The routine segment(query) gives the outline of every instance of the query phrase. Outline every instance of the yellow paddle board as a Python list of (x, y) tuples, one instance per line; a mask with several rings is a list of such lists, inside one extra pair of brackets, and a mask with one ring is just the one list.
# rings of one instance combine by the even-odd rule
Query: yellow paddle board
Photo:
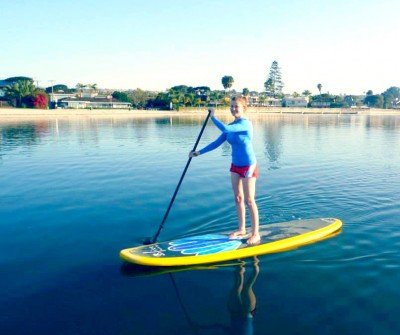
[(259, 244), (255, 245), (246, 245), (246, 238), (239, 238), (229, 239), (229, 233), (213, 234), (208, 234), (177, 239), (170, 241), (141, 246), (125, 249), (120, 252), (120, 257), (127, 262), (149, 266), (182, 266), (220, 262), (288, 250), (299, 246), (317, 241), (338, 231), (342, 227), (342, 223), (339, 219), (331, 218), (316, 218), (318, 219), (297, 220), (279, 223), (268, 224), (260, 226), (260, 232), (261, 240)]

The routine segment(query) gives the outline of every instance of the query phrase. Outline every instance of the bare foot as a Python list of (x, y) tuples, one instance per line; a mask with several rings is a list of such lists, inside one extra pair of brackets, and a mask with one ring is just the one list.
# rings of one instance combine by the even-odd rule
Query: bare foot
[(229, 234), (229, 238), (231, 239), (239, 237), (244, 237), (242, 236), (246, 235), (246, 230), (238, 230)]
[(260, 237), (259, 233), (255, 234), (252, 234), (248, 240), (247, 239), (247, 244), (250, 245), (254, 245), (260, 243)]

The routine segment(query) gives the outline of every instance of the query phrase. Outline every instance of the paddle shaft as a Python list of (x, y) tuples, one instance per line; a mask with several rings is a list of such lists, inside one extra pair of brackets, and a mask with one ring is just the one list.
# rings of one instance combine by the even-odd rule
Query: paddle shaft
[[(161, 223), (157, 232), (154, 236), (151, 242), (152, 243), (156, 243), (160, 233), (163, 228), (173, 204), (180, 187), (188, 168), (193, 157), (189, 157), (189, 158), (184, 169), (177, 186), (171, 199), (169, 205)], [(199, 134), (192, 150), (193, 151), (195, 151), (203, 133), (207, 123), (210, 117), (210, 111), (208, 111), (208, 114), (202, 126), (201, 130)]]

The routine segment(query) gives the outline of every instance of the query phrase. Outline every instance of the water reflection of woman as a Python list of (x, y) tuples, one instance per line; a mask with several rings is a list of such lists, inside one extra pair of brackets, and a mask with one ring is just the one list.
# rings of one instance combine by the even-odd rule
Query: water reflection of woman
[(253, 286), (259, 273), (259, 260), (254, 256), (254, 262), (250, 274), (246, 277), (246, 269), (245, 264), (241, 264), (235, 271), (234, 283), (228, 302), (228, 308), (231, 318), (231, 325), (230, 334), (245, 335), (253, 334), (253, 319), (255, 315), (256, 307), (256, 298), (253, 290)]
[[(208, 325), (202, 325), (198, 324), (192, 320), (187, 310), (172, 273), (169, 274), (169, 278), (171, 279), (173, 288), (177, 296), (178, 301), (183, 311), (185, 318), (195, 334), (199, 334), (203, 330), (212, 330), (218, 329), (223, 333), (231, 335), (253, 335), (253, 319), (255, 315), (256, 307), (256, 298), (253, 289), (254, 285), (259, 273), (259, 261), (257, 257), (253, 257), (253, 262), (243, 262), (236, 266), (234, 270), (233, 285), (228, 298), (227, 305), (230, 316), (230, 325), (220, 323), (216, 323)], [(121, 270), (124, 275), (133, 276), (141, 275), (152, 274), (157, 274), (157, 270), (153, 271), (146, 269), (145, 273), (143, 268), (138, 268), (129, 264), (124, 264)]]

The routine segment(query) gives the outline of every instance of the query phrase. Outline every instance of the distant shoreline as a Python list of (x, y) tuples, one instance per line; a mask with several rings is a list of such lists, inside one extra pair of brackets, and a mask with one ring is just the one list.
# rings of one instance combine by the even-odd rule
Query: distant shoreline
[[(97, 109), (92, 110), (84, 109), (56, 109), (50, 110), (30, 109), (0, 108), (0, 120), (22, 119), (75, 118), (125, 118), (148, 117), (185, 116), (192, 116), (205, 114), (206, 108), (186, 108), (179, 111), (140, 110), (106, 109)], [(249, 107), (248, 114), (267, 115), (278, 115), (276, 114), (289, 115), (301, 114), (308, 115), (344, 115), (348, 114), (353, 115), (400, 115), (400, 110), (390, 109), (373, 109), (351, 108), (342, 109), (340, 108), (307, 108), (275, 107)], [(216, 114), (229, 114), (229, 108), (218, 109)]]

